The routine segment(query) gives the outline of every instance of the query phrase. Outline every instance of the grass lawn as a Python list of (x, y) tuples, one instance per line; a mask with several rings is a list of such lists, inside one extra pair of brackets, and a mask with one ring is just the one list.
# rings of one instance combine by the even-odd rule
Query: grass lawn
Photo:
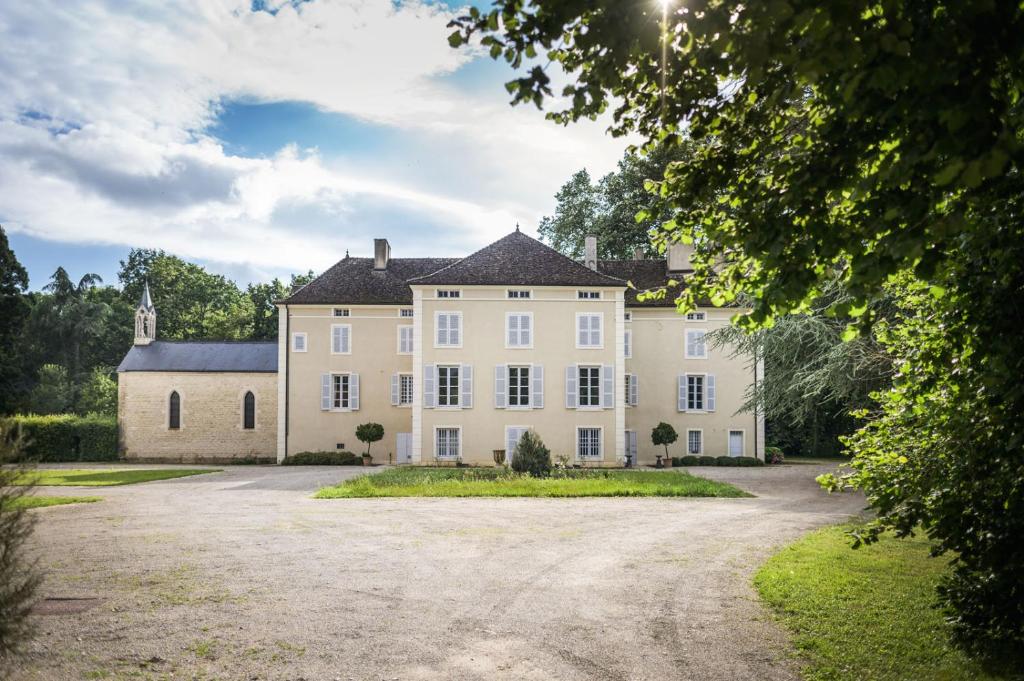
[(32, 484), (43, 486), (114, 486), (177, 478), (208, 473), (219, 472), (219, 469), (136, 469), (132, 470), (94, 469), (36, 469), (22, 474), (14, 483), (23, 485)]
[(102, 497), (76, 497), (54, 496), (36, 496), (31, 495), (18, 498), (12, 504), (13, 508), (24, 508), (28, 509), (79, 503), (89, 503), (101, 501)]
[(947, 681), (1005, 678), (987, 674), (978, 663), (951, 646), (941, 612), (933, 607), (936, 582), (946, 569), (946, 560), (929, 558), (927, 542), (922, 538), (905, 539), (883, 538), (880, 543), (852, 550), (844, 533), (848, 525), (820, 530), (797, 541), (770, 559), (755, 576), (755, 585), (764, 600), (775, 609), (784, 625), (791, 631), (799, 656), (807, 660), (803, 678), (814, 680), (861, 679), (883, 680), (936, 679)]
[(704, 479), (679, 471), (664, 472), (608, 470), (573, 470), (559, 473), (557, 477), (538, 479), (509, 472), (502, 469), (476, 468), (431, 468), (410, 467), (389, 470), (379, 474), (358, 477), (336, 486), (323, 488), (314, 496), (323, 499), (378, 497), (597, 497), (622, 496), (699, 497), (750, 497), (747, 493), (731, 485)]

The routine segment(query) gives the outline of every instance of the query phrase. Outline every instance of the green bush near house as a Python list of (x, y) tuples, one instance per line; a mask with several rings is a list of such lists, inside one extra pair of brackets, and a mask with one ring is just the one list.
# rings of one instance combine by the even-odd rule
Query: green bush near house
[(318, 452), (301, 452), (287, 457), (282, 461), (282, 465), (362, 465), (362, 456), (346, 451), (320, 451)]
[(719, 466), (732, 467), (738, 466), (737, 457), (723, 456), (716, 457), (715, 461), (715, 465)]
[(765, 465), (763, 461), (757, 458), (753, 457), (747, 457), (737, 457), (735, 460), (737, 466), (742, 467), (752, 467), (763, 466)]
[(696, 465), (705, 466), (713, 466), (717, 464), (717, 460), (716, 457), (710, 456), (700, 456), (696, 458), (698, 460)]
[(546, 477), (551, 473), (552, 465), (550, 451), (533, 431), (528, 430), (521, 437), (514, 450), (511, 463), (511, 469), (518, 473), (525, 473), (539, 478)]
[(70, 414), (20, 415), (4, 419), (5, 431), (13, 432), (20, 429), (26, 441), (26, 446), (20, 456), (21, 460), (45, 462), (96, 461), (114, 461), (118, 459), (118, 430), (116, 417), (96, 414), (81, 416)]
[(687, 455), (673, 460), (673, 464), (677, 466), (695, 466), (699, 465), (699, 457), (691, 455)]

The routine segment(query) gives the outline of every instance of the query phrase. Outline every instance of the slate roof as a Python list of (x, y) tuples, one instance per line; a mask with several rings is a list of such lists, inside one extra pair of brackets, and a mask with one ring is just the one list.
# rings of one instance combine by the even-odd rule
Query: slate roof
[(412, 292), (407, 282), (411, 279), (433, 273), (459, 260), (454, 258), (391, 258), (385, 271), (373, 270), (374, 259), (346, 257), (308, 284), (280, 302), (295, 304), (412, 304)]
[(157, 372), (221, 372), (244, 373), (276, 373), (278, 368), (278, 347), (276, 341), (155, 341), (147, 345), (136, 345), (131, 348), (117, 368), (118, 372), (148, 371)]
[(624, 281), (592, 270), (517, 230), (476, 252), (431, 274), (412, 279), (410, 284), (439, 285), (588, 286), (625, 286)]
[[(643, 291), (664, 287), (671, 277), (666, 272), (666, 259), (644, 259), (642, 260), (598, 260), (598, 269), (602, 272), (629, 282), (625, 295), (625, 305), (631, 307), (674, 307), (674, 300), (679, 295), (680, 289), (678, 285), (667, 290), (665, 297), (659, 300), (646, 300), (642, 302), (637, 300), (637, 295)], [(678, 281), (682, 273), (673, 273), (674, 278)]]

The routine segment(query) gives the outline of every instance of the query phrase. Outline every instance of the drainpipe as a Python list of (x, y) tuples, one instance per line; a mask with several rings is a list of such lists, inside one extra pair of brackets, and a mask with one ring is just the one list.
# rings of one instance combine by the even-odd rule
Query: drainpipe
[(288, 439), (290, 418), (289, 413), (290, 377), (290, 357), (291, 351), (290, 342), (290, 312), (287, 303), (284, 307), (284, 313), (286, 316), (286, 322), (285, 345), (286, 349), (285, 358), (285, 408), (284, 439), (284, 456), (288, 457)]
[(753, 430), (754, 436), (754, 450), (755, 458), (757, 458), (758, 452), (759, 439), (758, 435), (759, 415), (761, 408), (761, 402), (758, 390), (758, 352), (755, 344), (754, 353), (754, 361), (753, 365), (754, 381), (755, 406), (754, 413), (754, 426)]

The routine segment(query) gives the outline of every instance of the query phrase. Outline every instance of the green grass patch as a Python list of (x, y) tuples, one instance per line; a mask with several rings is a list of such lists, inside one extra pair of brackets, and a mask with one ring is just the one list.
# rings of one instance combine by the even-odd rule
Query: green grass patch
[(322, 499), (378, 497), (599, 497), (622, 496), (697, 497), (747, 497), (752, 496), (729, 484), (704, 479), (679, 471), (654, 472), (613, 470), (579, 470), (557, 471), (549, 478), (535, 478), (499, 469), (479, 468), (429, 468), (412, 467), (394, 469), (349, 480), (337, 486), (322, 488), (315, 496)]
[(12, 508), (23, 508), (27, 509), (47, 507), (60, 505), (82, 503), (89, 503), (101, 501), (102, 497), (78, 497), (56, 496), (23, 496), (13, 500), (11, 504)]
[(815, 531), (774, 555), (759, 571), (754, 582), (763, 599), (774, 608), (791, 633), (799, 655), (808, 661), (803, 676), (811, 680), (885, 680), (926, 679), (949, 681), (1005, 678), (987, 673), (978, 662), (951, 646), (942, 613), (934, 607), (936, 582), (948, 567), (943, 559), (930, 558), (927, 541), (921, 537), (905, 539), (884, 536), (879, 543), (853, 550), (845, 533), (849, 525)]
[(21, 473), (14, 483), (18, 485), (61, 486), (115, 486), (170, 479), (216, 472), (220, 469), (140, 469), (128, 470), (84, 469), (37, 469)]

